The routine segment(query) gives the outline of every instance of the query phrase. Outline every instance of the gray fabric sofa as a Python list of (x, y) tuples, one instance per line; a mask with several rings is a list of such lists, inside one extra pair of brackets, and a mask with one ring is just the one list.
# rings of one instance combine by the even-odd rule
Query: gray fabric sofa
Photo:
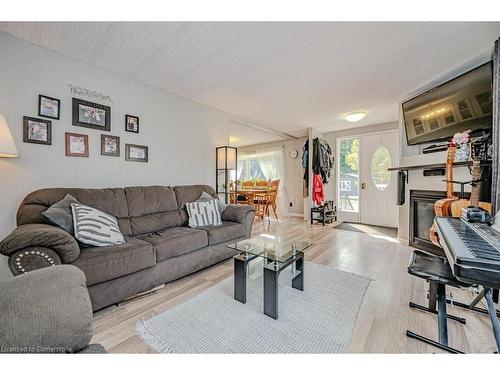
[[(169, 187), (163, 186), (132, 187), (103, 189), (53, 188), (35, 191), (24, 199), (17, 212), (17, 228), (0, 243), (0, 253), (9, 256), (9, 266), (15, 275), (58, 264), (71, 264), (83, 270), (94, 311), (98, 310), (121, 301), (129, 297), (190, 274), (234, 256), (236, 251), (227, 248), (226, 244), (250, 237), (254, 216), (253, 207), (245, 205), (229, 205), (222, 214), (223, 225), (193, 229), (187, 226), (188, 218), (185, 203), (196, 201), (204, 191), (215, 197), (215, 192), (211, 187), (203, 185)], [(68, 192), (79, 201), (116, 217), (127, 243), (121, 245), (100, 247), (83, 247), (69, 234), (63, 230), (45, 223), (41, 214), (49, 207), (63, 198)]]
[(77, 268), (69, 265), (60, 265), (37, 270), (0, 282), (0, 353), (106, 353), (105, 349), (100, 344), (90, 344), (92, 336), (92, 308), (83, 272)]

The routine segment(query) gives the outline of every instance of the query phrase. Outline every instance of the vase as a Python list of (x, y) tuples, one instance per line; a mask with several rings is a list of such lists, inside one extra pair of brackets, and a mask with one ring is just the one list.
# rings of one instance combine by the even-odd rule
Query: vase
[(465, 143), (458, 146), (457, 149), (455, 156), (455, 162), (461, 162), (468, 161), (470, 157), (470, 147), (469, 143)]

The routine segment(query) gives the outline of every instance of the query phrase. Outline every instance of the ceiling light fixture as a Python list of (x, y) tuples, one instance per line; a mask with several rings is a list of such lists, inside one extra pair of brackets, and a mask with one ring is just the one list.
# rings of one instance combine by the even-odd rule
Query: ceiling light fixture
[(355, 112), (345, 115), (344, 119), (350, 122), (356, 122), (362, 120), (367, 114), (367, 112)]

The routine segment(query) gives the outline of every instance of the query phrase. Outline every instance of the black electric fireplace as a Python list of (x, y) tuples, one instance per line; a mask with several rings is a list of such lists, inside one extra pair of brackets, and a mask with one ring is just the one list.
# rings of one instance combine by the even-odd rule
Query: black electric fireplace
[[(432, 243), (429, 238), (429, 231), (433, 223), (435, 217), (434, 206), (435, 201), (446, 197), (446, 192), (442, 191), (418, 190), (410, 190), (410, 206), (409, 229), (409, 242), (410, 246), (432, 253), (439, 255), (443, 255), (443, 250)], [(468, 198), (470, 194), (466, 193), (464, 198)]]

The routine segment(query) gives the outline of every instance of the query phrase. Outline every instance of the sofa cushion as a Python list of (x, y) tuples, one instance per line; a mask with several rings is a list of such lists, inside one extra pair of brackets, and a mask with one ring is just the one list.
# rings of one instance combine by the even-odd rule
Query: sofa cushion
[(150, 243), (156, 250), (157, 263), (169, 258), (189, 253), (202, 248), (208, 246), (208, 236), (206, 231), (184, 227), (176, 227), (167, 229), (154, 233), (152, 233), (138, 237), (143, 241)]
[(239, 223), (231, 222), (227, 221), (223, 221), (223, 224), (218, 226), (213, 226), (199, 227), (198, 229), (206, 231), (208, 235), (208, 241), (210, 246), (242, 237), (244, 236), (244, 225)]
[(89, 286), (110, 280), (148, 268), (156, 264), (156, 252), (152, 245), (136, 238), (129, 237), (124, 244), (109, 246), (83, 248), (78, 259), (71, 264), (81, 269), (85, 274), (87, 281), (87, 286)]
[(126, 236), (132, 235), (131, 234), (126, 196), (123, 188), (86, 189), (80, 188), (46, 188), (31, 193), (25, 197), (18, 210), (17, 215), (17, 224), (21, 225), (35, 223), (46, 223), (41, 214), (51, 206), (64, 198), (66, 194), (70, 194), (77, 199), (79, 203), (90, 206), (116, 217), (120, 227), (120, 231)]
[(163, 186), (147, 186), (145, 187), (127, 187), (124, 189), (126, 196), (128, 207), (128, 212), (130, 219), (130, 223), (133, 237), (143, 234), (156, 232), (164, 229), (181, 226), (181, 218), (175, 193), (171, 187)]

